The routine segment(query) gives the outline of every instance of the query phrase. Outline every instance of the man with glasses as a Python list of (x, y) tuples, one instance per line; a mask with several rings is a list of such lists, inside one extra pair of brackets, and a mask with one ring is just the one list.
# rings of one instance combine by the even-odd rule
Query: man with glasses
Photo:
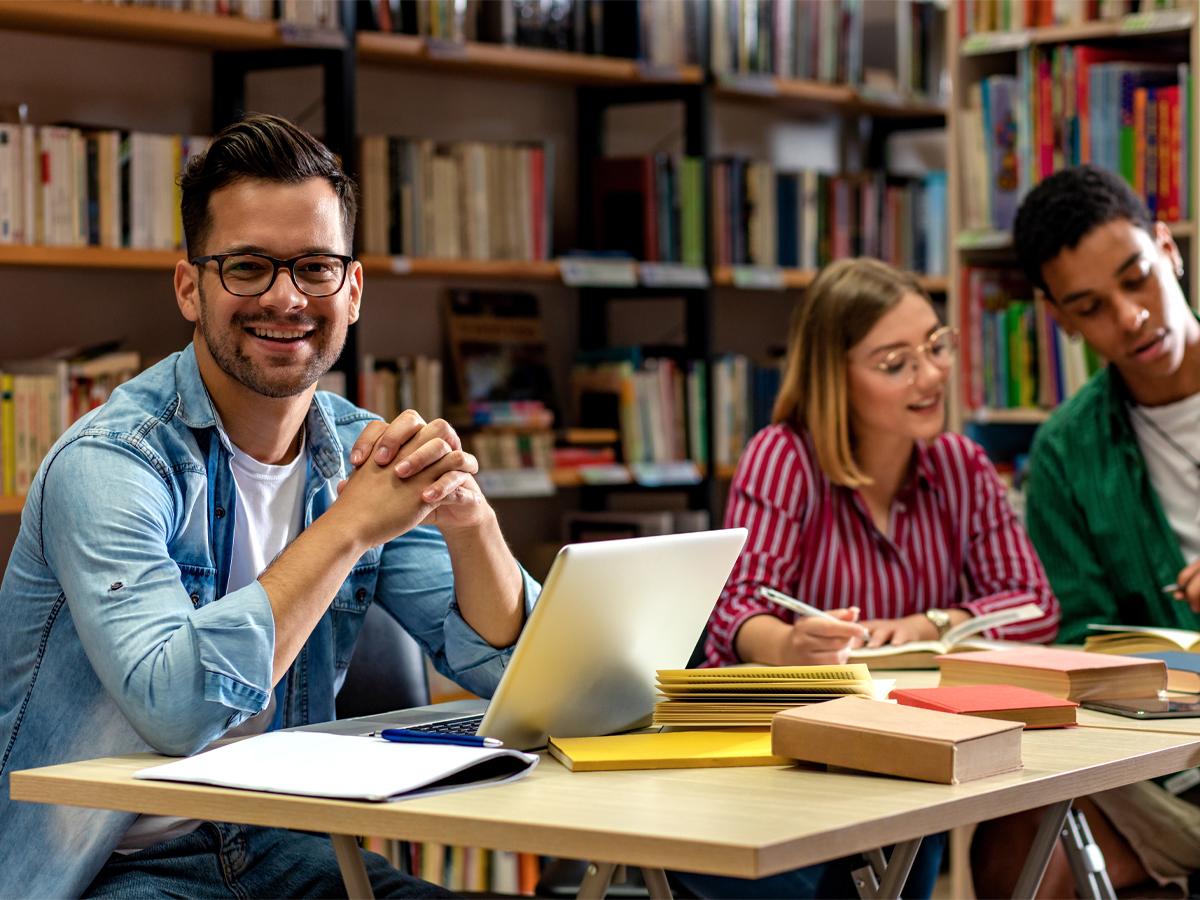
[[(1044, 180), (1026, 197), (1016, 217), (1014, 242), (1023, 270), (1047, 301), (1047, 310), (1070, 338), (1084, 341), (1109, 363), (1039, 429), (1033, 448), (1027, 485), (1027, 527), (1062, 607), (1061, 642), (1082, 644), (1091, 623), (1200, 629), (1200, 517), (1200, 327), (1182, 291), (1183, 258), (1165, 223), (1155, 221), (1140, 198), (1118, 175), (1090, 166), (1067, 169)], [(1160, 783), (1146, 782), (1078, 801), (1104, 854), (1115, 890), (1152, 880), (1188, 891), (1188, 876), (1200, 869), (1199, 774), (1194, 770)], [(1008, 895), (1017, 877), (1018, 845), (1032, 841), (1038, 822), (1037, 812), (986, 823), (977, 833), (972, 860), (980, 896)], [(1068, 896), (1074, 887), (1068, 860), (1059, 848), (1048, 869), (1039, 896)]]
[[(175, 296), (182, 314), (195, 326), (193, 343), (119, 388), (104, 406), (81, 419), (53, 447), (33, 482), (0, 597), (0, 896), (329, 896), (343, 889), (329, 838), (280, 830), (10, 802), (5, 781), (13, 770), (91, 757), (151, 750), (178, 755), (193, 754), (220, 738), (329, 720), (367, 607), (377, 601), (417, 639), (439, 670), (480, 695), (491, 695), (539, 588), (515, 562), (474, 479), (477, 464), (445, 421), (426, 422), (410, 410), (388, 425), (339, 397), (316, 391), (316, 380), (333, 366), (360, 311), (364, 272), (350, 252), (356, 212), (354, 187), (327, 148), (283, 119), (253, 115), (223, 131), (182, 177), (182, 216), (190, 257), (174, 269)], [(379, 855), (365, 855), (376, 894), (435, 897), (441, 890), (395, 871)]]

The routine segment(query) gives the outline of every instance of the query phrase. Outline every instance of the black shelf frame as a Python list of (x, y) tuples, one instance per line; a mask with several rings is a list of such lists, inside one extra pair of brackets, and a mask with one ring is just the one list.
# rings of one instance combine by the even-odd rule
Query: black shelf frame
[[(354, 3), (342, 3), (339, 9), (343, 41), (340, 46), (300, 46), (266, 50), (214, 52), (212, 60), (212, 133), (234, 123), (247, 113), (247, 82), (252, 73), (269, 70), (317, 67), (321, 70), (323, 86), (323, 142), (340, 158), (343, 170), (357, 182), (358, 173), (356, 119), (357, 100), (356, 93), (357, 55), (355, 47), (356, 24)], [(353, 400), (359, 395), (360, 360), (357, 324), (348, 328), (344, 349), (333, 368), (345, 374), (347, 390)], [(351, 252), (357, 257), (359, 250), (357, 232)]]
[[(712, 517), (718, 505), (716, 467), (712, 462), (714, 423), (712, 380), (714, 319), (713, 287), (698, 288), (619, 288), (587, 287), (579, 289), (579, 348), (597, 349), (608, 345), (611, 302), (644, 298), (679, 298), (683, 307), (685, 340), (680, 352), (685, 358), (703, 362), (707, 373), (705, 441), (710, 459), (699, 484), (648, 488), (637, 486), (582, 486), (581, 505), (585, 510), (603, 509), (612, 490), (640, 489), (686, 494), (689, 509), (706, 509)], [(581, 87), (577, 89), (577, 134), (578, 228), (581, 247), (596, 246), (593, 198), (589, 174), (604, 153), (604, 112), (612, 106), (668, 102), (681, 103), (684, 111), (684, 154), (703, 160), (704, 208), (704, 260), (712, 260), (711, 231), (708, 224), (712, 198), (708, 164), (712, 153), (712, 94), (707, 85), (656, 85), (629, 87)]]

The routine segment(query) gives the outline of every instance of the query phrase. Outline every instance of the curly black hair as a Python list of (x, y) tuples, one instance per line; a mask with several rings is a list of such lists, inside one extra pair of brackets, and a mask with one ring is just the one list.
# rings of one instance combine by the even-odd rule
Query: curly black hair
[(1020, 264), (1030, 282), (1051, 297), (1042, 275), (1042, 267), (1065, 249), (1073, 249), (1093, 229), (1114, 220), (1126, 219), (1151, 234), (1153, 221), (1144, 202), (1121, 177), (1107, 170), (1090, 165), (1080, 165), (1056, 173), (1043, 180), (1024, 199), (1017, 213), (1014, 226), (1014, 244)]

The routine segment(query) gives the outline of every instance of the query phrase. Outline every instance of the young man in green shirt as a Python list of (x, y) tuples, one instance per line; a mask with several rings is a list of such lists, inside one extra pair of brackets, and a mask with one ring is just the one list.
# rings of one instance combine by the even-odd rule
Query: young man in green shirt
[[(1026, 197), (1015, 220), (1014, 243), (1023, 270), (1046, 298), (1048, 311), (1069, 338), (1082, 339), (1109, 363), (1040, 428), (1033, 446), (1027, 485), (1027, 527), (1061, 605), (1060, 642), (1081, 644), (1091, 623), (1200, 628), (1200, 507), (1200, 326), (1182, 291), (1183, 259), (1166, 225), (1153, 220), (1143, 202), (1119, 176), (1090, 166), (1079, 166), (1046, 178)], [(1186, 888), (1188, 875), (1200, 868), (1200, 809), (1151, 781), (1080, 801), (1117, 889), (1152, 879)], [(1024, 814), (983, 824), (977, 834), (972, 856), (979, 896), (996, 896), (1017, 875), (1009, 859), (1020, 854), (988, 852), (1032, 837), (1038, 818)], [(1064, 854), (1058, 850), (1038, 896), (1071, 896), (1074, 883)]]

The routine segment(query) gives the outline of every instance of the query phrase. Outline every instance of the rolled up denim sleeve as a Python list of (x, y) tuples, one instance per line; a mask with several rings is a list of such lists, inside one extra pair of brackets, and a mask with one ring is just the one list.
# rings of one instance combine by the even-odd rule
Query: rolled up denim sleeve
[(181, 497), (168, 469), (119, 439), (83, 437), (63, 447), (48, 464), (43, 483), (41, 542), (45, 559), (61, 585), (79, 638), (100, 680), (140, 736), (159, 751), (179, 756), (195, 752), (244, 719), (266, 707), (270, 697), (275, 622), (265, 590), (256, 582), (196, 609), (181, 579), (181, 569), (169, 552)]
[[(418, 527), (386, 544), (382, 551), (376, 600), (418, 641), (438, 671), (478, 696), (489, 697), (494, 693), (515, 645), (503, 648), (493, 647), (468, 624), (460, 612), (454, 593), (454, 579), (448, 550), (440, 533), (435, 527)], [(521, 568), (526, 616), (531, 612), (541, 589), (540, 584)]]

